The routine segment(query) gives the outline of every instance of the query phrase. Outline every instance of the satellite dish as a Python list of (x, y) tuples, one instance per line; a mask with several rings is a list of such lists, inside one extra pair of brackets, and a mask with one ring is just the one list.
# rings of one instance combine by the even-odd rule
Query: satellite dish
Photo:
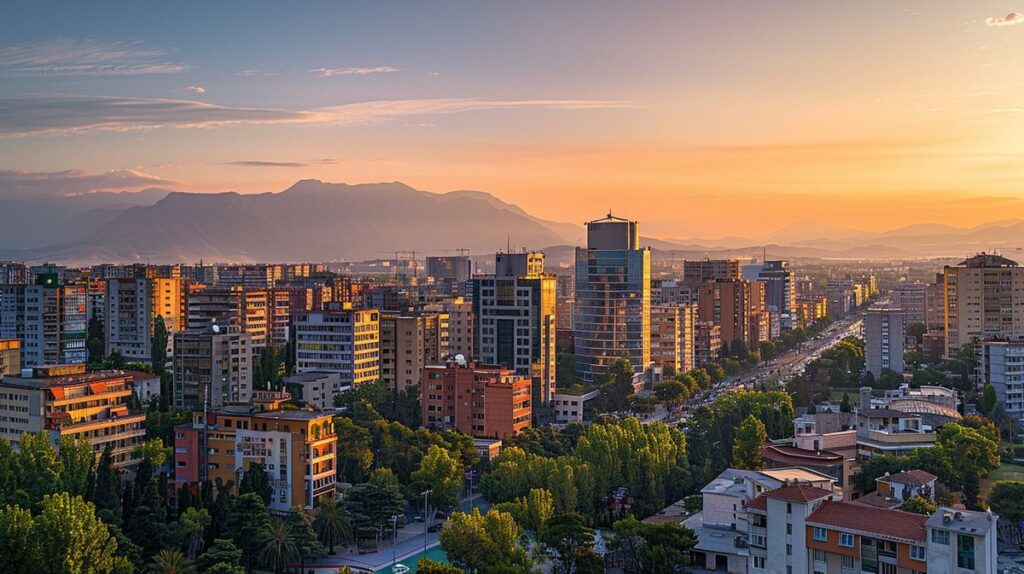
[(219, 333), (220, 331), (220, 326), (214, 323), (212, 326), (212, 329), (213, 333)]
[(458, 365), (463, 366), (467, 366), (467, 362), (466, 357), (462, 354), (458, 354), (456, 355), (455, 356), (455, 360)]

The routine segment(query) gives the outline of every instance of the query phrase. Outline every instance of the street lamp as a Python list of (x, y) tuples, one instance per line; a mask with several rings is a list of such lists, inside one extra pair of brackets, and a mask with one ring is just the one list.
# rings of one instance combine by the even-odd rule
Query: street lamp
[(424, 497), (424, 551), (427, 550), (429, 529), (431, 522), (431, 518), (429, 514), (428, 498), (432, 491), (428, 489), (421, 493)]
[(394, 514), (391, 518), (393, 523), (393, 567), (397, 562), (397, 523), (399, 516)]

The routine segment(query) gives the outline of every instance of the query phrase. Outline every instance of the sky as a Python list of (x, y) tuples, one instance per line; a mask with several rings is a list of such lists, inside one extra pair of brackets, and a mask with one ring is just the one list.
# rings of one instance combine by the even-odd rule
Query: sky
[(419, 1), (404, 2), (20, 2), (5, 7), (0, 23), (0, 194), (16, 196), (132, 190), (155, 186), (193, 192), (277, 192), (305, 177), (344, 183), (399, 181), (433, 193), (464, 189), (485, 190), (542, 218), (579, 223), (612, 211), (639, 221), (644, 234), (666, 238), (759, 237), (784, 227), (812, 221), (868, 230), (885, 230), (915, 223), (945, 223), (963, 227), (1024, 215), (1024, 0), (627, 2), (587, 1)]

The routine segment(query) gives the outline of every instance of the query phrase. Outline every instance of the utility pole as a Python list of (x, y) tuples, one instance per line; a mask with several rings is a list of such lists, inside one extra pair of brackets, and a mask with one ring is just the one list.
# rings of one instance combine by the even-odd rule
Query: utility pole
[(430, 490), (426, 490), (422, 493), (424, 497), (424, 551), (427, 551), (428, 541), (428, 537), (427, 537), (432, 521), (429, 512), (428, 498), (432, 491)]

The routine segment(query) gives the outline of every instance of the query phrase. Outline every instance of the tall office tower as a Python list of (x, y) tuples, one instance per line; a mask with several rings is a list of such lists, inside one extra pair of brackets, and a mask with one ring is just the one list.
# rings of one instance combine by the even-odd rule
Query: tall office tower
[(695, 367), (694, 342), (696, 308), (690, 305), (664, 305), (654, 304), (651, 309), (651, 362), (658, 364), (664, 369), (677, 373), (689, 371)]
[(575, 292), (574, 277), (572, 273), (561, 273), (556, 276), (556, 323), (559, 329), (565, 331), (571, 331), (575, 309)]
[(1024, 334), (1024, 272), (1016, 262), (997, 255), (982, 253), (962, 262), (957, 266), (944, 267), (945, 289), (945, 332), (947, 357), (955, 354), (963, 345), (971, 343), (973, 338), (1020, 339)]
[(614, 217), (609, 213), (607, 218), (588, 222), (588, 247), (576, 249), (575, 262), (576, 313), (574, 326), (576, 365), (580, 377), (589, 382), (605, 374), (609, 366), (620, 358), (628, 358), (637, 371), (645, 369), (650, 361), (650, 251), (639, 247), (638, 227), (636, 222)]
[(37, 274), (34, 283), (24, 288), (22, 367), (62, 364), (85, 364), (89, 358), (86, 344), (87, 322), (87, 299), (85, 287), (61, 284), (56, 273)]
[(444, 313), (412, 312), (406, 313), (382, 312), (380, 316), (380, 377), (388, 388), (403, 391), (410, 387), (419, 387), (424, 366), (443, 364), (449, 353), (449, 316)]
[(704, 259), (700, 260), (685, 260), (683, 266), (683, 281), (688, 284), (694, 285), (710, 281), (732, 281), (741, 279), (740, 266), (739, 260), (717, 260)]
[(794, 286), (794, 273), (790, 270), (788, 261), (780, 260), (766, 261), (757, 274), (756, 280), (765, 284), (765, 303), (769, 311), (778, 315), (783, 329), (794, 329), (794, 312), (796, 301), (796, 290)]
[(995, 391), (998, 403), (1002, 405), (1008, 416), (1017, 420), (1019, 424), (1024, 424), (1024, 342), (986, 341), (981, 344), (978, 354), (978, 370), (981, 384), (991, 384)]
[(119, 353), (128, 361), (150, 362), (152, 358), (153, 297), (151, 281), (143, 277), (123, 279), (108, 279), (106, 283), (105, 302), (104, 336), (105, 348), (104, 353), (108, 356), (115, 351)]
[(202, 410), (205, 400), (208, 407), (216, 408), (232, 403), (247, 403), (251, 399), (255, 383), (264, 384), (253, 380), (251, 338), (248, 334), (240, 332), (237, 326), (213, 324), (207, 328), (182, 330), (174, 334), (172, 362), (173, 388), (173, 405), (179, 409)]
[(462, 355), (467, 359), (475, 358), (474, 340), (475, 336), (475, 318), (472, 302), (463, 297), (448, 297), (440, 301), (428, 304), (423, 307), (424, 312), (444, 314), (448, 315), (448, 352), (449, 356)]
[(868, 310), (866, 318), (865, 333), (865, 367), (878, 380), (883, 370), (888, 369), (902, 374), (904, 366), (904, 348), (905, 318), (902, 310), (894, 307), (875, 307)]
[(701, 283), (698, 288), (698, 320), (706, 322), (713, 322), (721, 327), (721, 343), (731, 346), (737, 341), (743, 341), (749, 348), (756, 348), (759, 343), (770, 338), (770, 318), (765, 305), (765, 284), (758, 281), (733, 280)]
[(475, 278), (473, 282), (473, 308), (476, 319), (474, 344), (477, 358), (483, 363), (503, 365), (521, 375), (530, 375), (535, 381), (533, 392), (534, 404), (540, 406), (547, 405), (555, 391), (556, 281), (554, 276), (544, 273), (544, 254), (539, 252), (499, 253), (495, 255), (495, 275)]
[(333, 303), (321, 311), (300, 311), (292, 314), (292, 326), (296, 343), (296, 369), (298, 373), (313, 372), (333, 372), (342, 374), (337, 393), (367, 382), (371, 382), (380, 378), (380, 313), (377, 309), (356, 310), (349, 304)]
[(467, 255), (460, 255), (456, 256), (439, 256), (426, 258), (426, 267), (427, 275), (432, 278), (439, 281), (450, 281), (460, 283), (469, 280), (472, 274), (472, 263), (471, 258)]
[(902, 283), (893, 287), (891, 295), (891, 302), (892, 306), (897, 307), (903, 310), (906, 324), (909, 325), (917, 323), (926, 324), (927, 300), (928, 285), (920, 283)]

